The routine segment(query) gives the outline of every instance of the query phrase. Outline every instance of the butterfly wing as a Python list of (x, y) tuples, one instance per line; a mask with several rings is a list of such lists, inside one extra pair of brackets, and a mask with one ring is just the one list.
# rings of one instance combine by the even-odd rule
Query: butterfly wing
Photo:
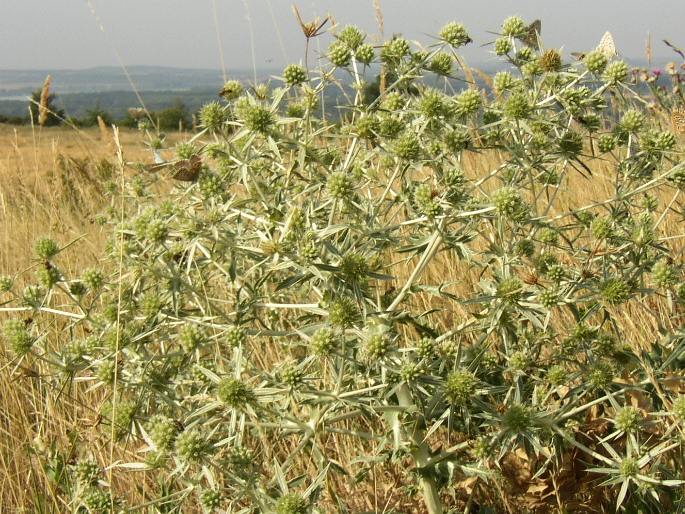
[(152, 173), (156, 173), (162, 170), (174, 165), (174, 162), (165, 162), (161, 163), (158, 163), (145, 165), (143, 168), (146, 171)]
[(536, 19), (526, 28), (523, 35), (518, 38), (521, 41), (526, 45), (534, 48), (539, 49), (539, 43), (538, 39), (541, 32), (541, 20)]
[(674, 132), (681, 134), (685, 133), (685, 107), (678, 107), (672, 111), (671, 116), (671, 120)]
[(618, 55), (613, 36), (608, 30), (603, 36), (600, 41), (596, 49), (598, 51), (604, 54), (608, 58), (610, 58)]
[(182, 160), (174, 164), (172, 168), (173, 170), (171, 177), (176, 180), (189, 182), (193, 182), (197, 179), (202, 168), (202, 160), (197, 154), (188, 159)]

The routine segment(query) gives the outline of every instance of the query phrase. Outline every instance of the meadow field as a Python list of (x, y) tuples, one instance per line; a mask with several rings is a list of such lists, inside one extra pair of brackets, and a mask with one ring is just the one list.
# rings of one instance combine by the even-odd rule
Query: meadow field
[[(291, 64), (268, 85), (228, 81), (217, 100), (200, 109), (198, 133), (160, 134), (143, 115), (138, 130), (0, 126), (0, 161), (2, 368), (0, 376), (0, 510), (10, 512), (208, 512), (300, 514), (315, 513), (682, 512), (684, 504), (685, 341), (684, 222), (685, 69), (677, 62), (665, 72), (631, 71), (606, 36), (595, 50), (570, 59), (543, 45), (536, 25), (511, 16), (505, 20), (491, 49), (509, 68), (476, 81), (457, 53), (472, 40), (463, 24), (449, 22), (426, 47), (398, 37), (373, 47), (356, 27), (338, 28), (321, 67)], [(349, 78), (348, 104), (334, 117), (319, 103), (345, 72)], [(370, 64), (383, 64), (376, 97), (365, 87), (376, 79)], [(166, 161), (155, 164), (151, 147)], [(307, 38), (317, 28), (302, 24)]]

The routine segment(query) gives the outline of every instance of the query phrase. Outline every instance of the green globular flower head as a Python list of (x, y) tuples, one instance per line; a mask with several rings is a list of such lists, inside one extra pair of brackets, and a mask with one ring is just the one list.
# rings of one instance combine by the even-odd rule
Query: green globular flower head
[(445, 52), (440, 52), (435, 55), (431, 61), (430, 66), (430, 70), (439, 75), (443, 76), (447, 76), (451, 75), (452, 71), (453, 63), (453, 59), (451, 55)]
[(349, 48), (355, 52), (364, 42), (365, 36), (358, 27), (352, 25), (348, 25), (340, 31), (337, 35), (338, 40), (342, 42)]
[(249, 404), (253, 402), (255, 398), (252, 389), (245, 383), (235, 378), (225, 378), (220, 383), (217, 389), (217, 394), (220, 400), (227, 404), (228, 406), (239, 410), (243, 409)]
[(38, 258), (42, 260), (49, 260), (53, 258), (60, 252), (60, 248), (58, 244), (53, 239), (47, 238), (42, 238), (37, 240), (35, 244), (35, 252)]
[(613, 225), (612, 221), (610, 217), (596, 217), (592, 222), (590, 226), (591, 231), (594, 237), (599, 240), (605, 240), (611, 237), (614, 232)]
[(244, 88), (240, 82), (236, 80), (228, 80), (224, 85), (220, 94), (224, 98), (229, 101), (235, 100), (241, 96), (244, 92)]
[(276, 506), (276, 510), (277, 514), (307, 514), (309, 507), (308, 501), (300, 495), (295, 493), (289, 493), (280, 498)]
[(269, 109), (260, 105), (248, 105), (243, 112), (245, 126), (251, 130), (261, 133), (268, 133), (274, 122), (274, 117)]
[(676, 269), (665, 260), (660, 260), (652, 267), (652, 276), (655, 285), (660, 288), (669, 288), (676, 284), (678, 280), (678, 274)]
[(615, 149), (617, 142), (616, 137), (610, 134), (602, 134), (597, 141), (598, 148), (601, 153), (607, 153)]
[(493, 79), (493, 89), (498, 95), (503, 93), (503, 92), (511, 89), (515, 85), (516, 81), (512, 74), (506, 71), (501, 71), (496, 73)]
[(457, 96), (455, 100), (457, 114), (461, 116), (466, 116), (477, 113), (482, 104), (482, 97), (480, 92), (475, 89), (468, 89)]
[(541, 305), (547, 309), (551, 309), (556, 306), (559, 302), (559, 296), (558, 292), (554, 289), (547, 289), (538, 294), (538, 300)]
[(586, 66), (589, 71), (596, 74), (600, 74), (604, 72), (608, 63), (607, 57), (600, 51), (592, 51), (587, 54), (583, 60)]
[(445, 397), (449, 404), (453, 406), (459, 406), (468, 403), (472, 398), (476, 391), (478, 380), (472, 372), (463, 368), (450, 373), (447, 377), (444, 391)]
[(518, 191), (512, 187), (504, 187), (492, 193), (492, 201), (498, 215), (502, 217), (517, 221), (521, 220), (526, 217), (528, 213), (528, 209)]
[(496, 40), (494, 46), (494, 50), (496, 55), (501, 56), (506, 55), (513, 51), (513, 44), (510, 37), (501, 37)]
[(200, 125), (213, 133), (218, 132), (223, 128), (228, 119), (226, 108), (220, 103), (215, 101), (207, 104), (202, 107), (199, 113), (199, 117)]
[(181, 142), (176, 145), (175, 150), (176, 154), (179, 159), (189, 159), (193, 157), (193, 156), (197, 154), (197, 150), (194, 144), (190, 142)]
[(613, 382), (615, 371), (611, 365), (601, 361), (592, 366), (587, 376), (588, 382), (592, 389), (605, 389)]
[(444, 26), (439, 33), (439, 37), (454, 48), (458, 48), (472, 42), (472, 40), (467, 31), (466, 27), (460, 23), (452, 21)]
[(283, 74), (284, 79), (287, 85), (290, 86), (298, 85), (303, 83), (307, 80), (307, 76), (306, 71), (301, 65), (295, 64), (290, 64), (284, 69)]
[(623, 130), (629, 133), (636, 133), (641, 130), (643, 126), (645, 121), (645, 117), (643, 113), (634, 109), (630, 109), (623, 116), (620, 122), (620, 125)]
[(601, 283), (599, 290), (602, 300), (609, 305), (617, 305), (625, 302), (630, 298), (631, 292), (631, 287), (626, 281), (621, 278), (610, 278)]
[(101, 472), (100, 466), (96, 462), (90, 461), (82, 461), (77, 463), (74, 469), (74, 473), (79, 484), (83, 486), (89, 486), (96, 485)]
[(222, 495), (219, 491), (213, 490), (206, 490), (201, 493), (201, 502), (204, 508), (210, 510), (214, 509), (218, 509), (221, 505), (223, 501)]
[(185, 351), (190, 352), (205, 342), (206, 338), (203, 330), (196, 325), (192, 324), (184, 325), (180, 332), (180, 342)]
[(363, 255), (356, 253), (348, 253), (342, 257), (339, 265), (341, 274), (346, 281), (351, 282), (356, 282), (358, 283), (364, 280), (368, 273), (370, 268), (367, 260)]
[(12, 290), (14, 284), (14, 280), (11, 277), (7, 276), (0, 276), (0, 293), (4, 293), (8, 292)]
[(680, 422), (685, 422), (685, 395), (680, 395), (675, 401), (674, 399), (673, 405), (671, 411)]
[(627, 79), (628, 75), (628, 66), (625, 62), (621, 61), (615, 61), (608, 65), (604, 73), (603, 77), (606, 82), (613, 85), (623, 82)]
[(163, 415), (156, 415), (149, 419), (147, 430), (148, 434), (158, 450), (164, 451), (169, 450), (173, 447), (176, 438), (179, 432), (179, 427), (175, 421)]
[(227, 330), (225, 335), (226, 341), (229, 347), (238, 347), (244, 344), (246, 340), (246, 334), (243, 328), (236, 326), (232, 326)]
[(497, 297), (510, 304), (514, 304), (518, 302), (523, 292), (524, 288), (523, 283), (516, 277), (509, 277), (502, 280), (497, 284), (496, 293)]
[(526, 25), (523, 19), (517, 16), (512, 16), (505, 19), (502, 25), (502, 34), (506, 36), (516, 37), (524, 34)]
[(359, 311), (356, 302), (351, 298), (347, 297), (343, 297), (330, 303), (329, 320), (332, 325), (343, 328), (349, 327), (359, 317)]
[(681, 191), (685, 191), (685, 169), (681, 168), (670, 175), (668, 180), (672, 183), (674, 187)]
[(540, 64), (539, 60), (531, 60), (528, 62), (526, 62), (521, 65), (521, 71), (523, 76), (529, 78), (535, 77), (541, 75), (543, 71), (543, 69)]
[(62, 281), (62, 277), (61, 273), (58, 268), (50, 265), (39, 268), (36, 272), (36, 276), (39, 283), (46, 289), (52, 289), (58, 282)]
[(337, 348), (337, 339), (333, 331), (328, 328), (322, 328), (313, 334), (311, 341), (311, 345), (316, 355), (323, 356), (328, 356)]
[(625, 407), (619, 411), (613, 421), (617, 429), (626, 432), (635, 432), (640, 428), (642, 420), (642, 416), (639, 410), (633, 407)]
[(638, 462), (635, 458), (630, 457), (626, 457), (620, 462), (619, 469), (621, 476), (626, 478), (635, 476), (639, 473), (640, 469)]
[(356, 59), (363, 64), (368, 65), (374, 60), (375, 56), (375, 52), (373, 46), (369, 44), (363, 44), (356, 50), (355, 55)]
[(87, 292), (87, 288), (85, 284), (81, 281), (71, 281), (68, 286), (70, 294), (76, 297), (80, 297), (84, 296)]
[(520, 66), (533, 60), (534, 56), (533, 51), (531, 47), (523, 47), (518, 50), (515, 57), (515, 62)]
[(516, 92), (505, 102), (503, 112), (506, 117), (512, 119), (525, 119), (530, 115), (531, 109), (530, 102), (526, 93)]
[(471, 137), (468, 131), (463, 129), (456, 129), (445, 134), (445, 145), (447, 149), (454, 154), (456, 154), (468, 148), (471, 142)]
[(294, 364), (287, 364), (280, 372), (280, 380), (290, 388), (295, 388), (304, 382), (305, 372)]
[(327, 189), (331, 196), (336, 199), (348, 201), (352, 199), (354, 192), (353, 178), (343, 171), (339, 171), (330, 175), (327, 182)]
[(444, 97), (439, 91), (432, 89), (427, 89), (420, 98), (418, 103), (418, 107), (421, 113), (428, 119), (434, 119), (445, 115), (447, 109)]
[(436, 348), (435, 341), (430, 338), (423, 338), (416, 344), (416, 352), (417, 356), (421, 359), (429, 359), (433, 358), (436, 354)]
[(90, 487), (83, 492), (81, 499), (83, 504), (88, 510), (88, 512), (97, 513), (106, 513), (111, 512), (111, 504), (112, 504), (110, 495), (104, 490), (96, 487)]
[(381, 50), (381, 59), (387, 63), (396, 63), (409, 54), (410, 48), (408, 41), (406, 39), (399, 37), (401, 38), (395, 38), (386, 43)]
[(44, 300), (46, 293), (45, 289), (40, 285), (30, 285), (26, 286), (22, 292), (22, 303), (27, 306), (38, 308)]
[(404, 128), (404, 124), (402, 120), (394, 116), (389, 115), (385, 115), (381, 117), (380, 116), (378, 128), (380, 134), (384, 137), (388, 139), (393, 139), (397, 138)]
[(555, 365), (548, 369), (547, 374), (547, 379), (551, 385), (558, 387), (565, 384), (567, 379), (567, 371), (563, 366), (559, 365)]
[(205, 455), (210, 451), (210, 444), (200, 430), (196, 429), (192, 430), (184, 431), (176, 439), (174, 446), (175, 451), (179, 458), (187, 462), (197, 462), (202, 460)]
[(415, 161), (419, 159), (421, 152), (421, 148), (419, 140), (415, 133), (411, 131), (405, 131), (396, 141), (394, 147), (395, 154), (401, 159), (408, 161)]
[(349, 65), (352, 57), (352, 53), (349, 47), (340, 41), (336, 41), (329, 46), (328, 51), (328, 58), (332, 64), (339, 68), (343, 68)]
[(83, 282), (87, 285), (87, 287), (93, 291), (98, 291), (104, 284), (104, 276), (101, 270), (91, 268), (84, 271), (82, 278)]
[(145, 235), (147, 239), (154, 243), (160, 244), (164, 242), (168, 235), (168, 230), (167, 221), (160, 219), (153, 219), (149, 220), (145, 228)]
[(558, 284), (560, 282), (565, 278), (566, 274), (565, 268), (562, 265), (556, 264), (550, 266), (547, 271), (547, 276), (553, 281)]
[(20, 320), (13, 319), (5, 322), (3, 326), (3, 335), (13, 352), (18, 356), (24, 355), (30, 351), (35, 341), (35, 340), (29, 333), (24, 322)]
[(561, 137), (558, 142), (560, 151), (566, 155), (571, 156), (577, 156), (582, 152), (583, 146), (583, 140), (581, 134), (572, 130), (567, 130)]
[(386, 94), (381, 103), (381, 107), (386, 110), (391, 111), (396, 111), (401, 110), (406, 106), (406, 101), (404, 97), (400, 92), (396, 91), (391, 91)]
[(366, 342), (365, 351), (368, 358), (373, 361), (385, 357), (388, 353), (390, 349), (390, 342), (387, 337), (377, 334), (370, 336)]
[(358, 136), (362, 138), (369, 139), (374, 139), (379, 129), (379, 123), (377, 117), (366, 115), (368, 116), (361, 117), (355, 122), (354, 128)]
[(530, 409), (522, 405), (512, 405), (504, 414), (502, 418), (502, 423), (505, 429), (509, 432), (518, 434), (525, 431), (531, 427), (533, 418)]

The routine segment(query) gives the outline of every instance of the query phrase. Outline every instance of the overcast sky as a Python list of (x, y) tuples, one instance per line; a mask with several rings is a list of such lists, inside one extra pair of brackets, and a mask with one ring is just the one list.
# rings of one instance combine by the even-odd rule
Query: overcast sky
[[(304, 39), (291, 11), (291, 0), (0, 0), (0, 69), (49, 69), (82, 68), (104, 65), (118, 65), (117, 52), (125, 65), (143, 64), (184, 67), (221, 68), (221, 47), (228, 70), (252, 68), (251, 40), (246, 5), (254, 32), (256, 62), (258, 67), (280, 67), (287, 61), (298, 61), (303, 57)], [(634, 58), (643, 57), (647, 32), (653, 35), (655, 58), (676, 57), (660, 40), (665, 39), (685, 48), (685, 0), (526, 0), (520, 1), (490, 0), (381, 0), (387, 37), (394, 32), (426, 42), (428, 34), (435, 34), (446, 21), (456, 20), (466, 24), (475, 42), (463, 52), (468, 61), (481, 63), (492, 58), (487, 49), (479, 46), (495, 39), (488, 31), (497, 31), (504, 17), (517, 13), (527, 20), (542, 18), (544, 46), (564, 46), (565, 52), (588, 49), (594, 46), (606, 30), (611, 30), (621, 55)], [(298, 0), (304, 20), (331, 13), (340, 25), (353, 23), (373, 34), (378, 34), (372, 0)], [(214, 19), (216, 14), (222, 46), (218, 42)], [(328, 35), (318, 42), (325, 49)]]

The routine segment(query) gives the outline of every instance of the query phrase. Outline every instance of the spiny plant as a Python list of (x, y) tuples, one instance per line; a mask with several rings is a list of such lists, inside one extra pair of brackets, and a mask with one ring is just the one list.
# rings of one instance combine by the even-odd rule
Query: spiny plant
[[(68, 278), (59, 266), (66, 244), (43, 238), (36, 245), (36, 281), (20, 291), (9, 276), (0, 281), (8, 309), (31, 317), (7, 320), (2, 335), (17, 364), (39, 369), (44, 379), (62, 391), (85, 386), (101, 402), (102, 436), (141, 459), (95, 465), (85, 448), (60, 491), (76, 510), (95, 512), (140, 508), (181, 509), (199, 505), (207, 511), (295, 513), (349, 511), (355, 487), (363, 494), (377, 467), (396, 470), (403, 495), (420, 499), (431, 514), (477, 505), (494, 507), (516, 504), (546, 511), (561, 503), (657, 512), (682, 503), (682, 433), (685, 410), (681, 375), (684, 359), (682, 253), (677, 235), (663, 233), (669, 219), (682, 221), (685, 168), (676, 137), (643, 113), (641, 97), (629, 84), (628, 64), (590, 53), (580, 62), (565, 63), (559, 51), (520, 42), (527, 25), (518, 16), (505, 19), (493, 50), (506, 64), (487, 88), (463, 81), (457, 51), (472, 40), (463, 24), (449, 23), (430, 46), (419, 46), (399, 36), (374, 49), (356, 26), (338, 31), (317, 74), (295, 63), (284, 68), (282, 86), (226, 84), (221, 98), (200, 111), (201, 132), (176, 149), (180, 160), (200, 156), (204, 165), (195, 182), (182, 182), (156, 195), (158, 177), (145, 173), (117, 185), (108, 218), (112, 236), (102, 266)], [(587, 163), (594, 154), (604, 161), (611, 179), (606, 196), (584, 206), (575, 202), (577, 184), (597, 179)], [(114, 485), (116, 475), (143, 470), (163, 487), (138, 505)], [(624, 313), (642, 313), (657, 327), (647, 346), (631, 342)], [(496, 497), (512, 466), (526, 469), (529, 497)], [(482, 176), (471, 176), (465, 166), (466, 154), (497, 154), (502, 163)], [(472, 284), (455, 283), (429, 272), (439, 259), (479, 278)], [(332, 118), (319, 102), (331, 88), (350, 101)], [(388, 80), (377, 98), (364, 94), (379, 60)], [(59, 333), (59, 345), (47, 344), (53, 332)]]

